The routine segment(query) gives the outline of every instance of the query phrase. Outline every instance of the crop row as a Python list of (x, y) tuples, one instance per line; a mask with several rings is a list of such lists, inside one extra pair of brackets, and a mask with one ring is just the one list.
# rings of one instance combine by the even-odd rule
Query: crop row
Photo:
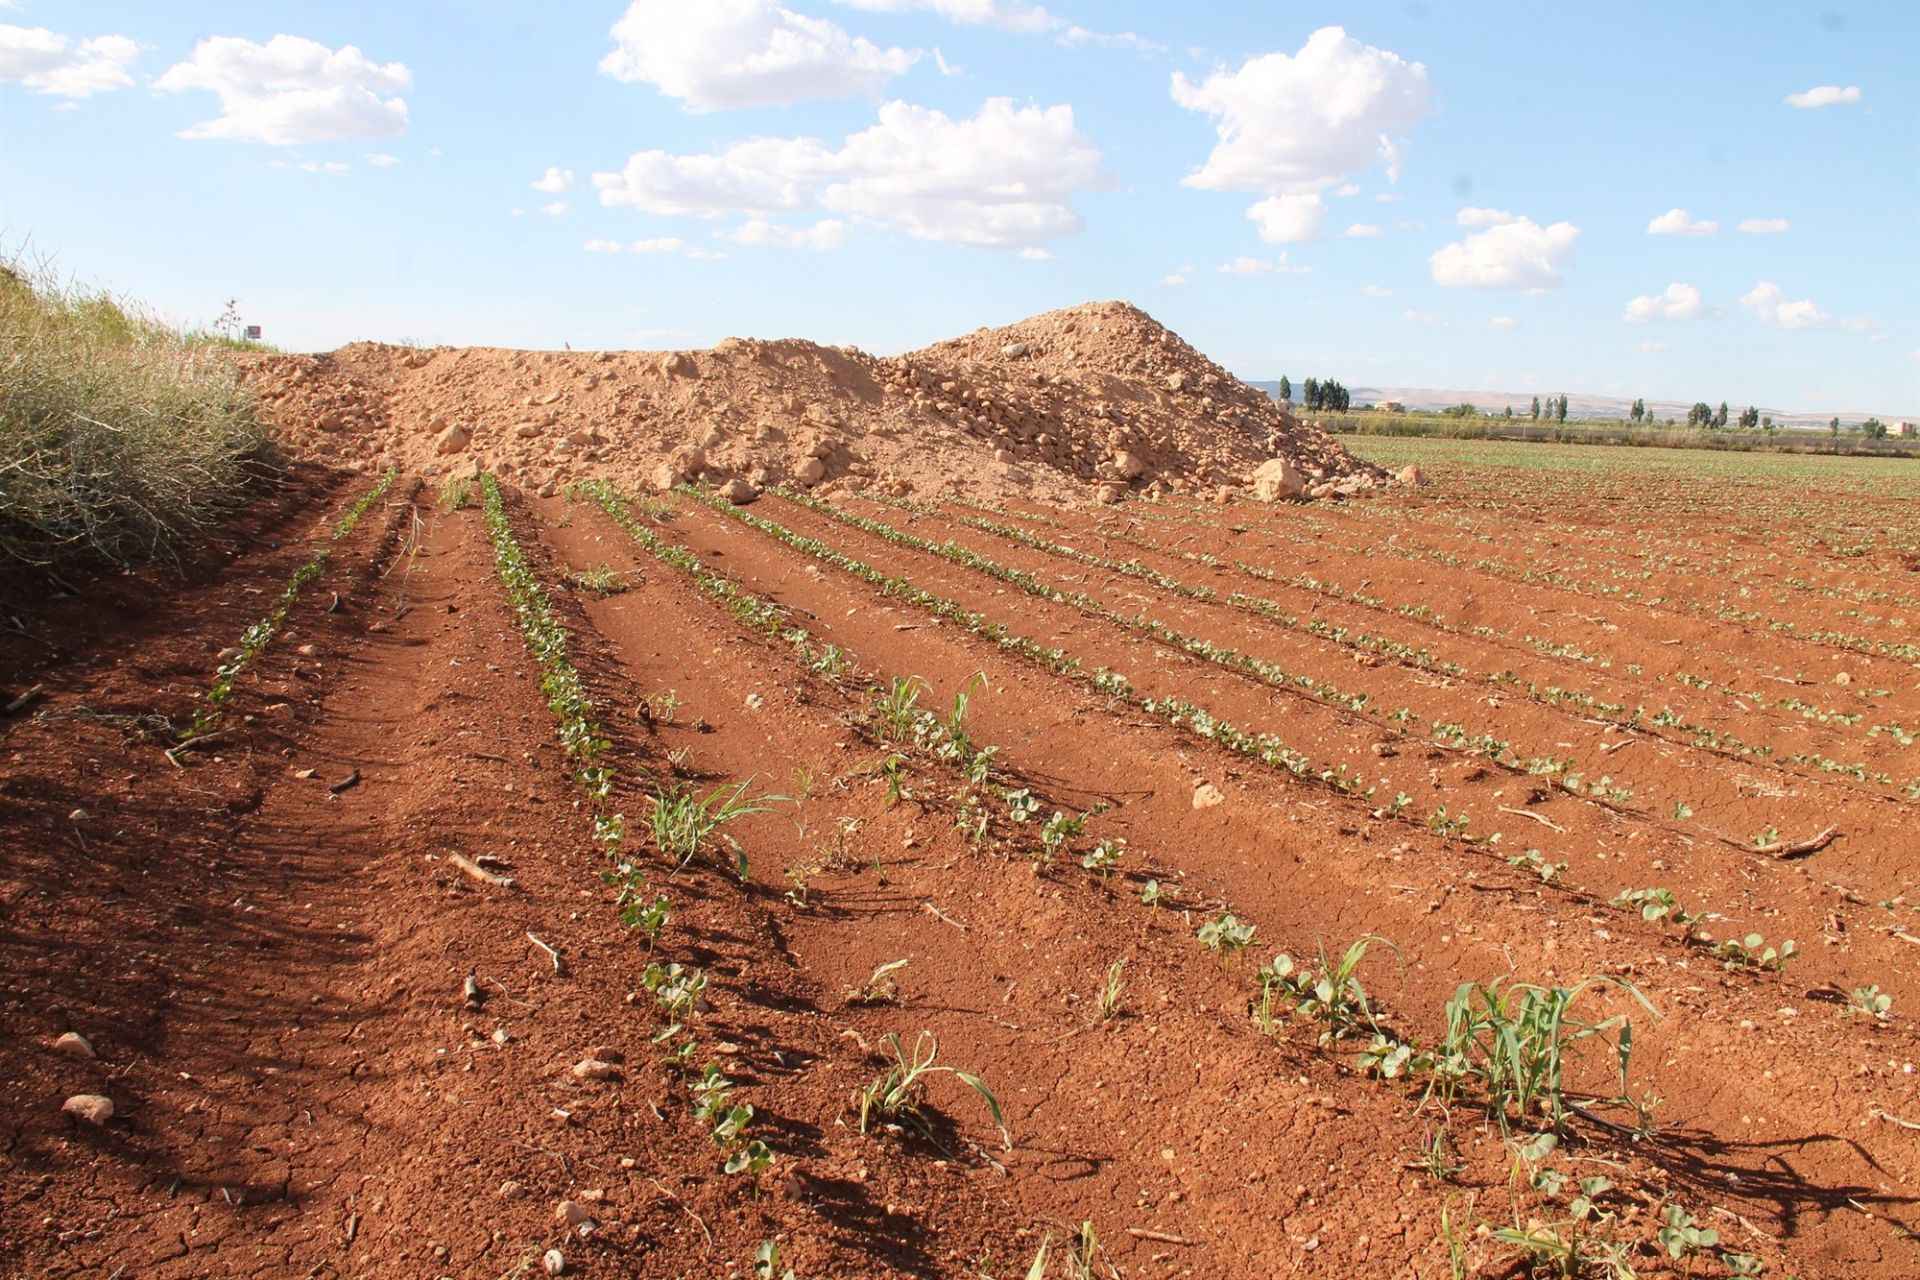
[(207, 734), (216, 727), (238, 677), (279, 631), (305, 586), (323, 573), (334, 546), (353, 532), (368, 509), (385, 494), (398, 474), (391, 468), (336, 521), (327, 540), (291, 576), (271, 610), (243, 632), (235, 654), (217, 667), (215, 677), (204, 698), (204, 705), (180, 737), (187, 739)]
[[(1796, 765), (1892, 789), (1901, 786), (1892, 775), (1859, 762), (1843, 762), (1812, 752), (1778, 754), (1773, 746), (1752, 744), (1731, 733), (1693, 722), (1667, 705), (1650, 714), (1645, 706), (1609, 701), (1583, 690), (1540, 684), (1507, 670), (1485, 675), (1438, 657), (1430, 649), (1311, 617), (1302, 619), (1274, 600), (1236, 591), (1223, 596), (1212, 588), (1187, 583), (1134, 560), (1118, 560), (1048, 539), (1010, 524), (978, 516), (933, 512), (930, 508), (911, 507), (995, 535), (1050, 556), (1136, 578), (1182, 597), (1233, 607), (1291, 631), (1301, 632), (1353, 651), (1387, 659), (1414, 669), (1473, 680), (1513, 691), (1542, 706), (1577, 714), (1735, 759)], [(1902, 727), (1875, 725), (1872, 734), (1885, 732), (1900, 741)], [(1256, 577), (1270, 573), (1245, 565), (1236, 566)], [(1331, 594), (1322, 584), (1300, 576), (1292, 581), (1312, 584)], [(1342, 591), (1341, 597), (1359, 602), (1362, 598)], [(1364, 597), (1366, 603), (1385, 605), (1375, 597)], [(1438, 629), (1455, 631), (1446, 624), (1434, 622)], [(1200, 560), (1199, 552), (1182, 554)], [(1920, 788), (1916, 779), (1906, 789)]]

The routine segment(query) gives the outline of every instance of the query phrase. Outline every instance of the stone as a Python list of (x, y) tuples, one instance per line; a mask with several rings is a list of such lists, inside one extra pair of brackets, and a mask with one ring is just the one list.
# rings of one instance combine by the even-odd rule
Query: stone
[(530, 421), (522, 421), (515, 426), (514, 434), (517, 438), (528, 439), (537, 437), (542, 429), (540, 424)]
[(1003, 464), (1012, 464), (1015, 460), (1015, 456), (1010, 450), (1003, 448), (999, 448), (994, 451), (993, 457), (995, 462)]
[(1163, 384), (1168, 392), (1180, 392), (1186, 387), (1186, 376), (1184, 372), (1175, 372), (1166, 377)]
[(560, 1276), (566, 1271), (566, 1261), (561, 1251), (557, 1249), (548, 1249), (542, 1257), (542, 1269), (548, 1276)]
[(795, 469), (795, 477), (798, 482), (810, 487), (820, 482), (826, 476), (826, 467), (818, 457), (807, 457)]
[(759, 491), (744, 479), (735, 478), (728, 481), (720, 490), (721, 495), (735, 505), (748, 505), (757, 499)]
[(1109, 483), (1101, 486), (1097, 493), (1098, 500), (1105, 504), (1116, 504), (1121, 500), (1125, 493), (1124, 487), (1116, 484)]
[(77, 1032), (69, 1031), (58, 1037), (53, 1046), (55, 1051), (72, 1056), (91, 1059), (97, 1056), (89, 1040)]
[(113, 1117), (116, 1111), (113, 1102), (105, 1096), (93, 1094), (80, 1094), (69, 1097), (61, 1107), (65, 1114), (95, 1126), (105, 1126)]
[(1144, 475), (1148, 469), (1146, 461), (1137, 454), (1130, 451), (1122, 450), (1114, 454), (1113, 463), (1115, 469), (1121, 477), (1131, 480)]
[(661, 492), (667, 492), (672, 490), (678, 482), (679, 478), (676, 468), (671, 462), (662, 462), (655, 469), (652, 475), (652, 485), (655, 490)]
[(1286, 458), (1274, 458), (1263, 463), (1252, 473), (1251, 486), (1255, 497), (1261, 501), (1270, 502), (1297, 498), (1304, 489), (1304, 481), (1298, 469)]
[(508, 1179), (501, 1184), (497, 1193), (499, 1198), (508, 1200), (520, 1198), (525, 1190), (522, 1184), (516, 1180)]
[(456, 424), (448, 427), (436, 437), (435, 446), (436, 455), (444, 456), (464, 451), (471, 441), (471, 433), (463, 426)]
[(1023, 342), (1008, 343), (1000, 349), (1002, 356), (1009, 359), (1016, 359), (1025, 357), (1030, 354), (1030, 345)]
[(592, 1220), (592, 1211), (585, 1205), (572, 1199), (563, 1199), (557, 1204), (555, 1218), (564, 1220), (569, 1227), (575, 1227)]
[(571, 1072), (579, 1080), (601, 1082), (617, 1080), (621, 1074), (619, 1065), (595, 1058), (587, 1058), (575, 1064)]
[(1202, 782), (1195, 789), (1192, 799), (1192, 807), (1196, 810), (1218, 806), (1224, 802), (1225, 797), (1219, 789), (1209, 782)]
[(1399, 484), (1410, 487), (1419, 487), (1426, 483), (1423, 471), (1419, 466), (1410, 464), (1402, 468), (1396, 477)]
[(668, 376), (693, 376), (696, 372), (696, 367), (691, 357), (683, 352), (672, 352), (662, 358), (661, 369)]

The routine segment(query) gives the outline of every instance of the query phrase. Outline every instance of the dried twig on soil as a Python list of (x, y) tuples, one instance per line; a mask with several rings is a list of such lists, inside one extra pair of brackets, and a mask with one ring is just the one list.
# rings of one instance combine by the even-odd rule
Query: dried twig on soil
[(1504, 806), (1499, 806), (1498, 811), (1527, 818), (1542, 824), (1558, 832), (1564, 833), (1564, 829), (1546, 817), (1523, 809)]
[(684, 1201), (656, 1179), (649, 1178), (652, 1185), (681, 1208), (700, 1228), (706, 1239), (709, 1251), (713, 1248), (713, 1238), (704, 1221)]
[(1125, 1229), (1127, 1234), (1138, 1239), (1191, 1247), (1198, 1246), (1201, 1242), (1172, 1234), (1146, 1229), (1129, 1227)]
[(923, 909), (939, 920), (963, 932), (967, 932), (967, 926), (944, 914), (930, 902), (923, 902)]
[(218, 730), (213, 732), (195, 735), (162, 752), (176, 768), (185, 768), (178, 757), (180, 753), (200, 749), (225, 742), (231, 737), (231, 730)]
[(560, 952), (555, 948), (530, 932), (526, 932), (526, 937), (547, 956), (551, 964), (553, 972), (556, 976), (564, 976), (566, 971), (565, 964)]
[(513, 878), (490, 872), (464, 856), (456, 853), (449, 855), (449, 861), (464, 874), (478, 882), (495, 888), (512, 889), (516, 883)]
[(43, 693), (45, 688), (44, 683), (39, 683), (32, 686), (9, 701), (5, 707), (5, 714), (13, 715), (18, 713), (29, 705)]
[(1829, 826), (1815, 835), (1800, 841), (1758, 846), (1755, 851), (1777, 858), (1788, 858), (1807, 855), (1821, 850), (1841, 834), (1836, 826)]
[(1920, 1123), (1912, 1122), (1896, 1116), (1874, 1105), (1869, 1112), (1877, 1118), (1887, 1121), (1907, 1130), (1920, 1131)]
[(361, 776), (357, 769), (351, 769), (347, 777), (335, 783), (329, 785), (329, 792), (335, 795), (340, 795), (346, 791), (358, 786), (361, 781)]

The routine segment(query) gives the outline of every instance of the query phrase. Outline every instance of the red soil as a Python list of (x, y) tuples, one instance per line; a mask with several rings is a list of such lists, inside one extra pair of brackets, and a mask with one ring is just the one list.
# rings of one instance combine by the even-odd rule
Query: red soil
[[(774, 493), (745, 509), (1068, 655), (1301, 753), (1303, 774), (1233, 752), (710, 507), (676, 496), (647, 526), (858, 663), (835, 679), (703, 596), (593, 505), (509, 489), (506, 514), (560, 613), (616, 765), (630, 851), (673, 905), (657, 944), (627, 926), (476, 510), (441, 511), (404, 478), (343, 543), (236, 686), (220, 741), (168, 758), (220, 661), (367, 481), (303, 473), (190, 572), (94, 583), (87, 598), (30, 610), (2, 652), (4, 690), (45, 687), (6, 721), (0, 789), (0, 1276), (496, 1276), (537, 1274), (550, 1248), (573, 1274), (656, 1278), (744, 1274), (767, 1239), (800, 1277), (1023, 1275), (1044, 1239), (1058, 1260), (1090, 1223), (1098, 1276), (1445, 1276), (1444, 1212), (1472, 1277), (1527, 1274), (1497, 1227), (1569, 1220), (1568, 1193), (1533, 1187), (1472, 1089), (1448, 1106), (1355, 1067), (1370, 1032), (1321, 1046), (1313, 1022), (1255, 1023), (1256, 968), (1379, 934), (1359, 973), (1383, 1030), (1432, 1045), (1461, 982), (1630, 980), (1658, 1019), (1616, 987), (1588, 992), (1575, 1013), (1633, 1016), (1631, 1092), (1650, 1116), (1596, 1106), (1541, 1168), (1613, 1180), (1593, 1229), (1642, 1275), (1726, 1275), (1722, 1250), (1762, 1258), (1769, 1274), (1861, 1280), (1919, 1274), (1920, 1090), (1910, 869), (1920, 692), (1889, 617), (1913, 587), (1818, 550), (1752, 539), (1742, 520), (1665, 516), (1625, 537), (1618, 505), (1510, 494), (1515, 518), (1408, 490), (1356, 507), (1130, 503), (1115, 511), (913, 508), (839, 492), (826, 512)], [(728, 1174), (656, 1040), (664, 1018), (640, 979), (654, 959), (706, 971), (693, 1068), (720, 1066), (775, 1161), (760, 1179)], [(999, 748), (986, 837), (967, 838), (964, 779), (925, 751), (884, 739), (867, 681), (921, 676), (929, 709), (971, 688), (968, 733)], [(655, 790), (740, 784), (785, 798), (728, 829), (750, 860), (745, 882), (718, 855), (675, 869), (644, 821)], [(859, 1092), (883, 1069), (885, 1038), (922, 1036), (996, 1093), (1012, 1145), (956, 1077), (928, 1081), (924, 1122), (860, 1132)], [(1725, 966), (1712, 945), (1754, 931), (1801, 948), (1783, 972)], [(1667, 1258), (1656, 1235), (1676, 1205), (1721, 1242), (1690, 1262)], [(1608, 904), (1618, 892), (1664, 886), (1701, 918), (1683, 927)], [(1226, 910), (1258, 929), (1245, 957), (1211, 955), (1194, 931)], [(1579, 1096), (1617, 1093), (1611, 1058), (1587, 1045), (1568, 1067)], [(1038, 857), (1040, 825), (1054, 812), (1092, 815), (1058, 859)], [(116, 1114), (100, 1127), (61, 1113), (72, 1094), (107, 1096)], [(1847, 1013), (1848, 992), (1874, 984), (1894, 999), (1886, 1019)], [(858, 998), (877, 968), (904, 959), (893, 1000)], [(1110, 878), (1081, 866), (1099, 839), (1126, 841)], [(981, 363), (1003, 335), (912, 359)], [(1631, 562), (1660, 605), (1604, 591)], [(614, 569), (626, 589), (595, 596), (568, 575)], [(881, 523), (948, 552), (904, 546), (833, 514)], [(1827, 843), (1787, 858), (1755, 848), (1825, 831)], [(1438, 1137), (1459, 1168), (1440, 1181), (1419, 1157)], [(1102, 1021), (1096, 993), (1121, 960), (1118, 1012)], [(461, 874), (456, 854), (513, 878), (506, 889)], [(1033, 821), (1006, 820), (1007, 788), (1034, 794)], [(85, 1035), (94, 1057), (56, 1050), (63, 1032)]]

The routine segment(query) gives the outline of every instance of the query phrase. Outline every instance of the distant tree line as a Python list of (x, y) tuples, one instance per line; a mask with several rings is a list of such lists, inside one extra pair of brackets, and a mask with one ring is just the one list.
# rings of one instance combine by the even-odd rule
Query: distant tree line
[[(1343, 411), (1351, 408), (1351, 397), (1347, 388), (1335, 379), (1323, 380), (1309, 377), (1302, 386), (1304, 407), (1311, 411)], [(1281, 383), (1281, 399), (1290, 401), (1291, 386), (1283, 376)]]
[(1530, 416), (1535, 421), (1543, 420), (1561, 422), (1566, 422), (1568, 411), (1567, 397), (1563, 394), (1557, 397), (1549, 397), (1543, 406), (1539, 396), (1532, 397)]

